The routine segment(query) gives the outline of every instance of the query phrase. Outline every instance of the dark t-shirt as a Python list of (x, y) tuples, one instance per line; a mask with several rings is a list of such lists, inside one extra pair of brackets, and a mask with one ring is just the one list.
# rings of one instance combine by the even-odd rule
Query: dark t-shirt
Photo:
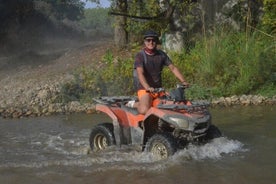
[(168, 56), (167, 55), (167, 54), (160, 50), (159, 50), (153, 55), (149, 55), (144, 52), (144, 50), (142, 50), (135, 56), (134, 71), (134, 80), (136, 80), (135, 85), (136, 90), (144, 89), (142, 85), (140, 83), (137, 76), (136, 69), (136, 68), (141, 67), (143, 67), (145, 77), (149, 85), (154, 88), (158, 88), (162, 87), (162, 82), (161, 78), (162, 70), (164, 66), (168, 66), (173, 63), (172, 62)]

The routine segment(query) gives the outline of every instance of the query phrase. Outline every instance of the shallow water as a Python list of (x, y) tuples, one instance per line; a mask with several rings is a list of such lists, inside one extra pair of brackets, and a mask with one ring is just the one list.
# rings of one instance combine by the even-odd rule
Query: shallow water
[(90, 130), (96, 123), (110, 120), (106, 116), (99, 114), (88, 115), (80, 114), (9, 120), (0, 118), (0, 183), (28, 184), (33, 183), (57, 183), (61, 184), (70, 183), (111, 183), (118, 184), (130, 182), (134, 184), (167, 183), (184, 183), (195, 184), (200, 183), (211, 184), (215, 183), (226, 184), (234, 183), (269, 184), (274, 184), (276, 180), (275, 172), (276, 166), (275, 152), (276, 148), (276, 106), (266, 107), (243, 107), (212, 109), (213, 121), (223, 133), (224, 137), (214, 140), (210, 143), (200, 146), (191, 145), (185, 149), (177, 152), (174, 156), (164, 161), (155, 161), (150, 154), (142, 153), (134, 150), (129, 147), (124, 147), (120, 149), (113, 147), (101, 153), (89, 153), (89, 145), (88, 141)]

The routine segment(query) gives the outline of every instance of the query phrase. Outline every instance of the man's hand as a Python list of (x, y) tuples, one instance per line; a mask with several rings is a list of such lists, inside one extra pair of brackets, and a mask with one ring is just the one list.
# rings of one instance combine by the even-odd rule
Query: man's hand
[(184, 87), (188, 88), (186, 87), (189, 87), (189, 83), (185, 81), (182, 81), (181, 83)]
[(145, 90), (148, 92), (152, 92), (150, 93), (154, 92), (154, 88), (152, 87), (150, 87)]

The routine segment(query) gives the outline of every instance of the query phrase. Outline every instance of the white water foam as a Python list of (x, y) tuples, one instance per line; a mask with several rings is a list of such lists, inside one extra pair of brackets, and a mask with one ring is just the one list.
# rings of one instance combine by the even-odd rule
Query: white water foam
[(223, 155), (227, 154), (231, 154), (235, 153), (248, 151), (245, 147), (244, 149), (244, 144), (236, 140), (232, 140), (225, 137), (221, 137), (219, 138), (213, 139), (212, 141), (206, 144), (200, 146), (194, 145), (190, 145), (186, 148), (185, 149), (178, 152), (174, 155), (175, 159), (179, 159), (179, 157), (184, 157), (188, 159), (198, 160), (211, 159), (219, 159), (223, 157)]

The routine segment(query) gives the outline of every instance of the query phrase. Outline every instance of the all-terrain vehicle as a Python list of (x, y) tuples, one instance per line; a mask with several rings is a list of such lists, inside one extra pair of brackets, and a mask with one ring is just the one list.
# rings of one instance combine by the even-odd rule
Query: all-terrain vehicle
[(221, 136), (221, 132), (216, 126), (211, 123), (211, 115), (208, 110), (209, 103), (203, 102), (192, 102), (186, 99), (185, 98), (184, 91), (185, 87), (181, 85), (177, 85), (176, 89), (167, 92), (162, 88), (155, 89), (155, 93), (161, 93), (165, 94), (158, 99), (158, 103), (152, 106), (145, 115), (139, 114), (137, 109), (128, 107), (124, 104), (131, 100), (137, 100), (136, 97), (128, 96), (100, 97), (93, 100), (97, 102), (96, 106), (96, 110), (100, 111), (106, 114), (111, 118), (112, 122), (108, 123), (107, 122), (96, 125), (92, 130), (90, 136), (90, 146), (93, 151), (103, 150), (109, 146), (115, 145), (120, 147), (122, 145), (135, 145), (140, 147), (142, 152), (143, 151), (151, 152), (158, 159), (164, 159), (174, 154), (178, 149), (182, 149), (190, 143), (204, 143), (210, 140)]

